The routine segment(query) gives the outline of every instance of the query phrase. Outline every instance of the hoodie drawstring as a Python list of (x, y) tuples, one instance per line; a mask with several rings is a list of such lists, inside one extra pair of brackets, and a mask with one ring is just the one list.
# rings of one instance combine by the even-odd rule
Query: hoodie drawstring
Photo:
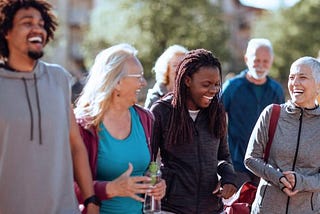
[(34, 140), (33, 139), (33, 114), (31, 104), (29, 95), (27, 87), (26, 79), (24, 78), (22, 78), (24, 84), (25, 90), (26, 95), (29, 109), (30, 117), (31, 124), (30, 125), (30, 141)]
[(38, 117), (39, 133), (39, 142), (41, 146), (42, 143), (42, 131), (41, 116), (41, 111), (39, 98), (39, 94), (38, 90), (37, 81), (36, 74), (34, 74), (35, 85), (36, 97), (37, 105), (38, 113)]
[[(42, 132), (41, 115), (41, 111), (39, 98), (39, 94), (38, 90), (36, 74), (34, 74), (33, 77), (34, 77), (35, 85), (36, 98), (38, 114), (39, 135), (39, 144), (42, 145)], [(33, 138), (33, 127), (34, 123), (33, 118), (33, 113), (30, 98), (28, 91), (26, 79), (24, 78), (22, 78), (22, 79), (24, 83), (25, 91), (27, 99), (30, 115), (31, 126), (30, 129), (30, 139), (32, 142)]]

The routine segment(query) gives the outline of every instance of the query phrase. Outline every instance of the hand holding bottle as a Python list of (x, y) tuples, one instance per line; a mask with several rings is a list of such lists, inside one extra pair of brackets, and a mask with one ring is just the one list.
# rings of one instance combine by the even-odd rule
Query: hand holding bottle
[(111, 198), (117, 196), (126, 197), (130, 197), (138, 201), (143, 202), (144, 202), (144, 199), (138, 196), (137, 194), (144, 194), (150, 191), (150, 184), (148, 184), (151, 180), (151, 178), (147, 176), (131, 176), (132, 170), (133, 172), (133, 167), (131, 163), (129, 163), (129, 167), (128, 168), (124, 173), (114, 180), (107, 183), (106, 190), (107, 195)]
[(150, 191), (146, 194), (145, 195), (145, 200), (143, 208), (143, 212), (147, 214), (148, 213), (160, 213), (161, 211), (161, 198), (163, 198), (165, 194), (165, 190), (166, 186), (165, 182), (161, 177), (161, 173), (159, 165), (155, 162), (151, 162), (148, 170), (145, 175), (151, 178), (151, 180), (149, 183), (150, 187)]
[(166, 184), (165, 180), (161, 179), (159, 179), (161, 180), (150, 189), (149, 190), (148, 194), (154, 196), (156, 200), (160, 200), (165, 196), (166, 190)]

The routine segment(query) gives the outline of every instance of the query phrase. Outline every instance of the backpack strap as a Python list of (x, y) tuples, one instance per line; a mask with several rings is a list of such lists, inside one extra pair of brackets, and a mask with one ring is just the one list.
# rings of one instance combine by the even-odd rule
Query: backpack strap
[(267, 143), (264, 155), (264, 160), (267, 164), (268, 160), (270, 151), (274, 135), (277, 125), (280, 113), (280, 109), (281, 109), (279, 104), (273, 104), (272, 107), (272, 112), (271, 114), (269, 127), (268, 134), (269, 138)]

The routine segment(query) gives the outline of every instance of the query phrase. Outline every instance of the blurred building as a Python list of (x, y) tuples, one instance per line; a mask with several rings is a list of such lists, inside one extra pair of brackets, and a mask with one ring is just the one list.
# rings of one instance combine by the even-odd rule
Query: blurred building
[(258, 17), (261, 16), (264, 10), (259, 8), (249, 7), (242, 4), (240, 0), (219, 0), (222, 6), (224, 13), (224, 19), (229, 29), (230, 33), (229, 49), (231, 50), (231, 60), (228, 66), (227, 70), (234, 72), (238, 72), (245, 67), (244, 58), (245, 51), (247, 46), (247, 44), (251, 37), (251, 28)]
[[(63, 65), (66, 68), (76, 77), (79, 75), (79, 71), (84, 71), (83, 56), (81, 48), (84, 35), (89, 26), (90, 20), (90, 13), (94, 8), (99, 6), (99, 3), (108, 0), (49, 0), (53, 5), (57, 13), (59, 21), (59, 25), (56, 37), (57, 39), (50, 46), (47, 54), (46, 55), (47, 60)], [(251, 27), (254, 21), (262, 14), (263, 10), (243, 5), (240, 0), (209, 0), (214, 4), (220, 4), (224, 11), (224, 19), (230, 31), (231, 38), (229, 44), (232, 56), (232, 60), (227, 66), (226, 70), (230, 70), (236, 72), (244, 67), (243, 56), (247, 43), (251, 36)]]
[(59, 25), (55, 37), (56, 39), (50, 45), (47, 56), (48, 61), (53, 61), (51, 62), (57, 63), (63, 66), (75, 76), (75, 77), (80, 78), (79, 75), (85, 70), (83, 60), (83, 54), (81, 48), (83, 38), (89, 26), (90, 20), (90, 15), (91, 11), (94, 7), (94, 0), (48, 0), (53, 6), (56, 13), (58, 17)]

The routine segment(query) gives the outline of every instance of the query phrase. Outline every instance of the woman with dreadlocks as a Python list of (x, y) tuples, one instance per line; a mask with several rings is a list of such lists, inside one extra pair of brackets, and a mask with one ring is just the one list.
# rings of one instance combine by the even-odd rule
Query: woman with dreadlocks
[[(221, 89), (221, 65), (218, 59), (209, 51), (202, 49), (199, 49), (188, 52), (177, 68), (177, 75), (173, 92), (155, 103), (151, 109), (155, 116), (153, 146), (160, 149), (162, 164), (162, 172), (167, 184), (166, 195), (162, 200), (162, 206), (163, 210), (176, 213), (199, 213), (203, 214), (208, 213), (221, 213), (223, 206), (222, 198), (230, 198), (236, 191), (236, 187), (234, 183), (235, 177), (226, 140), (226, 121), (224, 109), (219, 97), (219, 93)], [(221, 178), (219, 182), (218, 174)]]

